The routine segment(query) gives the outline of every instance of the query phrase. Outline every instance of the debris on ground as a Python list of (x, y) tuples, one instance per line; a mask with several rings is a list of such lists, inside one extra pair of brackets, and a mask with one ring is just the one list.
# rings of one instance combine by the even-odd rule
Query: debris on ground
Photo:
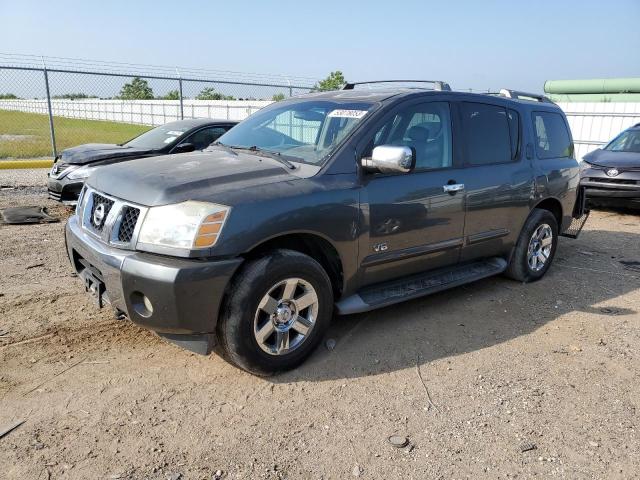
[(46, 207), (38, 206), (25, 206), (23, 207), (13, 207), (0, 210), (0, 223), (11, 224), (23, 224), (46, 223), (52, 223), (57, 222), (60, 220), (49, 215)]
[(327, 350), (332, 351), (335, 349), (336, 345), (336, 340), (332, 338), (331, 338), (326, 341), (325, 345), (327, 349)]
[(0, 427), (0, 439), (19, 427), (21, 425), (27, 421), (23, 419), (14, 422), (4, 427)]
[(388, 438), (389, 443), (394, 447), (397, 448), (402, 448), (406, 447), (409, 443), (409, 441), (408, 437), (399, 435), (393, 435)]
[(634, 260), (619, 260), (619, 263), (623, 265), (623, 269), (624, 268), (631, 271), (640, 272), (640, 261)]
[(536, 444), (528, 442), (526, 442), (520, 445), (520, 450), (522, 453), (534, 450), (538, 449), (537, 448)]

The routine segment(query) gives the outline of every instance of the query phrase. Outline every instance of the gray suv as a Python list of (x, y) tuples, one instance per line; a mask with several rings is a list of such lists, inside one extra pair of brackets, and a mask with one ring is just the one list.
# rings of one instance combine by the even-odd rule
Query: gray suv
[(235, 365), (262, 376), (295, 367), (319, 344), (334, 314), (348, 314), (375, 309), (502, 273), (522, 283), (541, 279), (552, 263), (560, 234), (571, 234), (571, 224), (586, 219), (578, 201), (579, 168), (564, 114), (544, 97), (504, 90), (501, 94), (483, 95), (450, 91), (446, 83), (436, 82), (434, 88), (359, 89), (348, 83), (343, 90), (311, 94), (271, 104), (242, 122), (205, 151), (146, 159), (105, 167), (89, 178), (66, 228), (66, 244), (72, 265), (99, 306), (109, 302), (116, 312), (182, 346), (206, 355), (214, 348)]

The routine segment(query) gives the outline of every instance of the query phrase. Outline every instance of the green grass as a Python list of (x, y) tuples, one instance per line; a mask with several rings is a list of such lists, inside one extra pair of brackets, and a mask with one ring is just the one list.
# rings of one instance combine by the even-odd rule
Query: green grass
[[(0, 110), (0, 158), (17, 158), (52, 157), (52, 152), (48, 116), (39, 114), (12, 111)], [(54, 117), (54, 125), (58, 152), (70, 147), (86, 143), (121, 143), (150, 129), (149, 126), (103, 121), (75, 119), (60, 117)], [(17, 138), (6, 138), (11, 135), (25, 136)]]

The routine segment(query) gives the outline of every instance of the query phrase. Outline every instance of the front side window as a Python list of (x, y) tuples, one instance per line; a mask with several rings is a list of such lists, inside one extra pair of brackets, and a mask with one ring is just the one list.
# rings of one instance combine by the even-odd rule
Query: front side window
[(323, 164), (342, 142), (362, 121), (370, 112), (375, 104), (360, 102), (347, 102), (320, 100), (303, 100), (284, 104), (276, 103), (257, 112), (219, 138), (219, 143), (230, 147), (253, 148), (287, 156), (288, 160), (317, 165)]
[(196, 132), (183, 141), (194, 145), (194, 150), (203, 150), (216, 140), (228, 130), (223, 127), (208, 127), (210, 128), (205, 128)]
[(383, 145), (408, 146), (415, 152), (416, 160), (415, 170), (448, 168), (452, 166), (452, 141), (450, 108), (448, 102), (430, 102), (409, 107), (400, 111), (382, 126), (375, 134), (366, 156), (370, 155), (373, 148)]
[(621, 134), (607, 145), (604, 149), (605, 150), (620, 152), (625, 152), (640, 153), (640, 130), (627, 130)]
[(517, 140), (511, 141), (517, 138), (518, 126), (517, 112), (509, 111), (500, 106), (470, 102), (461, 102), (462, 128), (462, 138), (465, 146), (468, 165), (477, 166), (510, 162), (517, 156)]
[(554, 158), (573, 157), (573, 147), (567, 127), (562, 115), (552, 112), (533, 112), (533, 122), (536, 135), (536, 150), (538, 158), (543, 159)]

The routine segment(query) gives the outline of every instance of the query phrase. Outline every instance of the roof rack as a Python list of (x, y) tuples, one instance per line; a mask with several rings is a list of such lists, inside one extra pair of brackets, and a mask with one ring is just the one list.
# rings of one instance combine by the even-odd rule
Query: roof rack
[(544, 95), (538, 94), (519, 91), (507, 89), (500, 89), (499, 95), (509, 98), (516, 99), (524, 99), (533, 100), (544, 103), (555, 103)]
[(353, 90), (356, 85), (372, 84), (385, 83), (426, 83), (433, 84), (433, 90), (442, 91), (451, 91), (451, 88), (447, 82), (434, 80), (380, 80), (376, 81), (354, 82), (347, 82), (341, 90)]

